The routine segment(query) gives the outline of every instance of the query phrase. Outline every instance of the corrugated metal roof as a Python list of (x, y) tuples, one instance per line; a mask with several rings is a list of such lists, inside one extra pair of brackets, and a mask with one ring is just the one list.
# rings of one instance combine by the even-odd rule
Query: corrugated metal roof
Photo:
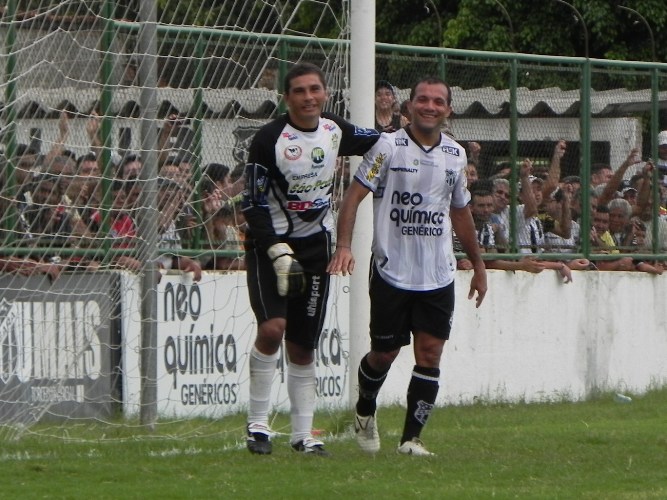
[[(97, 106), (101, 88), (80, 89), (72, 87), (55, 89), (30, 89), (20, 94), (15, 104), (20, 118), (56, 117), (62, 109), (87, 114)], [(268, 118), (275, 110), (279, 101), (278, 92), (265, 89), (203, 89), (205, 117), (222, 117), (243, 116), (251, 118)], [(526, 117), (550, 116), (575, 117), (579, 115), (580, 105), (580, 92), (576, 90), (564, 91), (558, 88), (533, 89), (517, 88), (517, 110), (519, 115)], [(491, 88), (461, 89), (455, 86), (452, 90), (455, 117), (508, 117), (510, 113), (510, 91)], [(605, 91), (591, 91), (591, 111), (594, 116), (603, 117), (625, 116), (650, 109), (651, 99), (651, 89), (632, 91), (623, 88)], [(174, 111), (185, 116), (192, 108), (195, 98), (195, 89), (157, 88), (156, 91), (160, 117)], [(114, 89), (112, 95), (111, 114), (122, 116), (140, 116), (139, 104), (141, 95), (141, 87), (120, 87)], [(660, 109), (667, 108), (667, 90), (659, 93)], [(410, 89), (399, 89), (397, 93), (400, 100), (407, 99)]]

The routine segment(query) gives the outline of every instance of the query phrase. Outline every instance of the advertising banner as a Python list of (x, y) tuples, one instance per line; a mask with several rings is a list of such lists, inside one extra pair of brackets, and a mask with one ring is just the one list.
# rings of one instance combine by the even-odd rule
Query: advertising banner
[[(245, 273), (205, 274), (200, 282), (194, 282), (185, 275), (163, 275), (158, 288), (158, 415), (169, 417), (213, 417), (245, 411), (249, 397), (248, 355), (255, 339), (257, 325), (249, 304)], [(327, 317), (316, 353), (316, 379), (318, 396), (317, 401), (318, 409), (345, 406), (348, 400), (348, 365), (349, 340), (347, 322), (348, 307), (346, 279), (339, 278), (332, 281)], [(124, 340), (126, 414), (139, 411), (140, 379), (138, 375), (140, 325), (132, 311), (138, 304), (125, 303)], [(272, 390), (274, 409), (285, 410), (289, 408), (286, 384), (287, 362), (281, 348)], [(129, 298), (139, 296), (129, 291), (138, 284), (127, 281), (128, 292), (122, 295)]]
[(118, 277), (110, 273), (97, 273), (93, 276), (85, 274), (63, 275), (53, 282), (43, 276), (23, 277), (12, 275), (0, 275), (0, 423), (30, 423), (46, 419), (101, 417), (110, 416), (119, 403), (119, 389), (117, 367), (119, 360), (118, 324), (114, 324), (118, 317)]

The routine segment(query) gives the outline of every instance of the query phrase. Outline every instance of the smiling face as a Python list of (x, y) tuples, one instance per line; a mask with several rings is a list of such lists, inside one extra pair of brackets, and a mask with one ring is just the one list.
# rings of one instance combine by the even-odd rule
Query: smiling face
[(305, 129), (312, 129), (317, 127), (322, 110), (327, 98), (327, 93), (325, 85), (318, 74), (313, 73), (309, 73), (304, 75), (298, 76), (290, 80), (290, 86), (285, 95), (285, 101), (288, 107), (290, 119), (297, 127)]
[(415, 88), (409, 107), (410, 113), (412, 120), (410, 127), (416, 133), (426, 135), (439, 134), (442, 126), (451, 113), (452, 109), (449, 103), (449, 91), (446, 85), (442, 83), (437, 83), (421, 82)]
[(609, 213), (602, 211), (595, 211), (593, 214), (593, 225), (597, 233), (600, 235), (607, 231), (609, 228)]
[(395, 101), (395, 97), (392, 90), (386, 87), (381, 87), (376, 90), (375, 95), (375, 101), (376, 111), (392, 112)]

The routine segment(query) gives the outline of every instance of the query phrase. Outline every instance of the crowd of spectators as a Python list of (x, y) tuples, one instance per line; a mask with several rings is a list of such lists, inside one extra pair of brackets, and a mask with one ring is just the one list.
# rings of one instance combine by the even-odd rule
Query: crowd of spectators
[[(536, 169), (529, 158), (514, 167), (506, 161), (485, 169), (480, 168), (481, 145), (477, 142), (464, 143), (469, 161), (465, 170), (471, 195), (471, 209), (478, 232), (479, 245), (486, 254), (487, 268), (538, 273), (546, 269), (556, 270), (566, 283), (572, 279), (571, 270), (623, 270), (662, 274), (667, 262), (645, 258), (653, 252), (656, 233), (658, 252), (667, 251), (667, 131), (659, 133), (659, 160), (642, 162), (638, 149), (632, 149), (623, 163), (615, 169), (605, 164), (593, 164), (587, 188), (577, 175), (561, 175), (561, 161), (568, 147), (565, 141), (556, 142), (547, 168)], [(118, 267), (137, 272), (145, 266), (139, 255), (139, 218), (148, 216), (142, 195), (147, 179), (142, 175), (143, 163), (139, 153), (127, 150), (111, 152), (110, 166), (104, 164), (99, 119), (94, 113), (85, 126), (91, 148), (80, 157), (65, 148), (69, 133), (68, 114), (63, 111), (59, 123), (59, 137), (45, 155), (27, 145), (19, 145), (12, 159), (13, 175), (8, 177), (7, 159), (0, 155), (3, 219), (0, 225), (4, 243), (34, 250), (0, 256), (0, 271), (24, 274), (42, 273), (54, 278), (64, 270)], [(243, 187), (242, 171), (217, 162), (202, 166), (195, 177), (195, 157), (179, 146), (189, 129), (187, 121), (170, 114), (159, 132), (157, 211), (153, 216), (158, 227), (159, 267), (190, 272), (199, 280), (202, 270), (244, 270), (243, 250), (244, 222), (239, 204)], [(382, 80), (376, 85), (376, 129), (390, 132), (409, 123), (409, 110), (398, 102), (394, 87)], [(350, 181), (349, 159), (340, 157), (334, 183), (334, 203), (340, 200)], [(653, 222), (654, 184), (656, 179), (659, 204), (657, 225)], [(576, 258), (586, 237), (592, 259)], [(582, 203), (590, 202), (590, 224), (584, 228)], [(81, 248), (85, 253), (62, 252), (61, 248)], [(185, 256), (181, 250), (202, 250), (198, 255)], [(460, 258), (459, 267), (466, 270), (470, 263)], [(112, 248), (114, 252), (96, 251)]]
[[(642, 161), (638, 149), (632, 149), (623, 163), (616, 169), (604, 164), (592, 165), (588, 189), (578, 176), (561, 176), (561, 161), (567, 148), (566, 141), (556, 142), (548, 169), (536, 170), (529, 158), (521, 162), (514, 176), (510, 163), (499, 164), (487, 178), (482, 177), (474, 160), (469, 160), (468, 173), (469, 189), (472, 195), (471, 208), (478, 231), (480, 245), (484, 251), (500, 257), (486, 260), (488, 268), (519, 270), (535, 272), (550, 268), (558, 270), (566, 283), (571, 280), (570, 270), (622, 270), (662, 274), (667, 262), (642, 258), (653, 252), (653, 181), (657, 178), (660, 207), (657, 224), (658, 252), (667, 251), (667, 216), (664, 207), (667, 202), (667, 131), (661, 134), (660, 152), (666, 165), (662, 168), (649, 161)], [(570, 254), (581, 253), (583, 238), (588, 238), (592, 259), (571, 258)], [(590, 203), (590, 230), (583, 227), (582, 202), (587, 199)], [(480, 145), (470, 142), (467, 146), (471, 159), (479, 155)], [(502, 259), (502, 254), (509, 252), (527, 255), (523, 259), (515, 260)], [(468, 263), (461, 259), (458, 266), (465, 269)], [(511, 184), (512, 178), (518, 181), (514, 190)], [(511, 202), (512, 193), (516, 193), (516, 201)]]
[[(239, 170), (215, 163), (203, 166), (201, 175), (194, 179), (194, 159), (189, 152), (177, 146), (186, 123), (174, 115), (168, 117), (160, 132), (157, 177), (152, 179), (145, 173), (141, 155), (133, 151), (114, 151), (105, 165), (100, 137), (100, 119), (94, 114), (85, 125), (90, 147), (86, 153), (78, 156), (66, 148), (69, 131), (69, 116), (63, 112), (59, 121), (59, 137), (44, 155), (32, 145), (18, 145), (9, 165), (9, 159), (0, 154), (2, 215), (0, 230), (5, 248), (20, 247), (20, 252), (6, 251), (0, 258), (0, 271), (25, 275), (44, 274), (54, 279), (63, 271), (105, 268), (121, 268), (136, 272), (145, 268), (142, 253), (140, 221), (155, 221), (158, 235), (158, 267), (167, 271), (173, 269), (192, 273), (195, 280), (200, 279), (202, 270), (236, 270), (244, 268), (242, 249), (244, 221), (238, 205), (243, 184)], [(150, 185), (157, 186), (156, 204), (152, 214), (144, 196)], [(182, 252), (185, 248), (202, 252)]]

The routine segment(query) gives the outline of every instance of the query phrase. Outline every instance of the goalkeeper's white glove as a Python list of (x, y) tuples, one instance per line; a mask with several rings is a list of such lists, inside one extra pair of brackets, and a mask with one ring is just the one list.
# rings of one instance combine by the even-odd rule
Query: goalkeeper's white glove
[(290, 246), (285, 243), (277, 243), (268, 248), (267, 253), (272, 262), (277, 278), (277, 286), (279, 295), (285, 297), (296, 297), (301, 295), (305, 292), (306, 282), (302, 266), (297, 260), (293, 258), (294, 253)]

